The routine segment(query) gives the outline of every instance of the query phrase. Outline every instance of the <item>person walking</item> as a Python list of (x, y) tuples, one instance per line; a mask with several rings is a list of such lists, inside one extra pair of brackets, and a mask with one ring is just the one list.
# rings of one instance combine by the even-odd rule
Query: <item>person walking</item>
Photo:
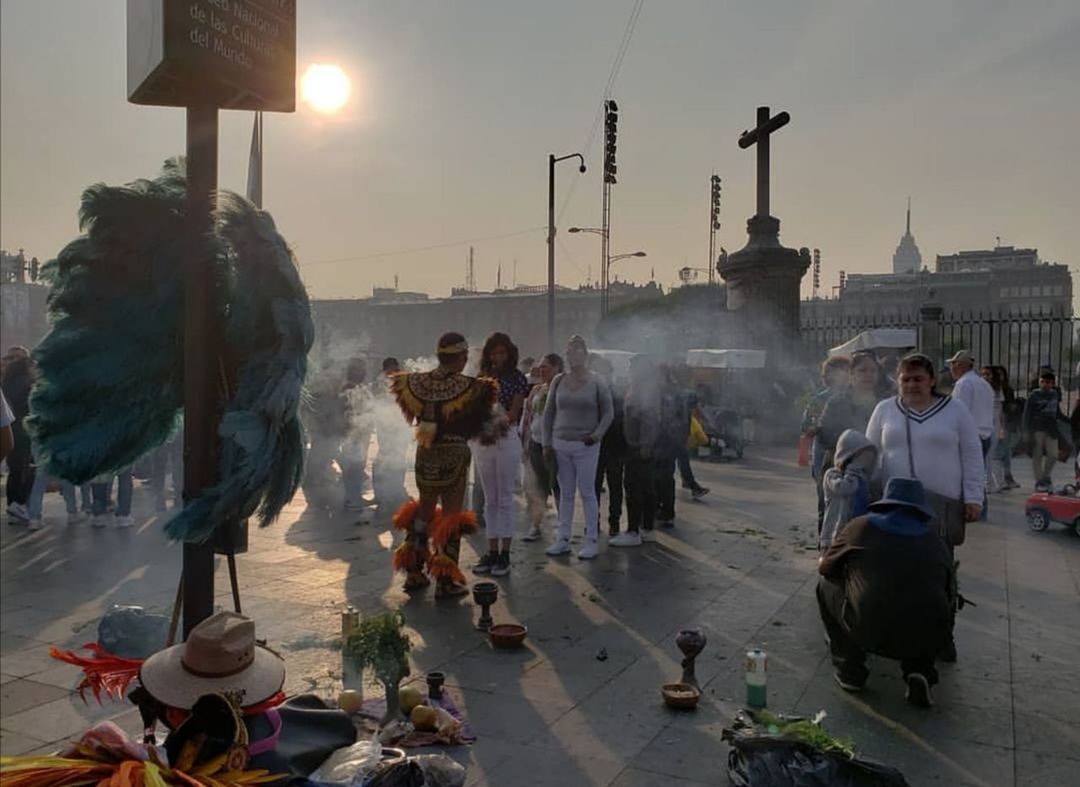
[(851, 379), (851, 358), (845, 355), (830, 356), (822, 363), (820, 376), (823, 387), (814, 394), (804, 409), (801, 425), (801, 432), (806, 435), (812, 437), (810, 460), (811, 475), (814, 480), (817, 494), (818, 512), (818, 529), (820, 534), (825, 507), (823, 480), (825, 469), (824, 464), (830, 448), (824, 444), (820, 431), (820, 422), (826, 406), (834, 396), (847, 390)]
[(30, 437), (25, 428), (25, 420), (29, 412), (29, 398), (34, 376), (34, 367), (29, 352), (25, 347), (15, 346), (7, 351), (0, 362), (0, 387), (13, 415), (12, 428), (12, 447), (7, 457), (8, 475), (6, 486), (7, 512), (10, 518), (9, 523), (26, 523), (31, 519), (27, 506), (34, 481), (34, 467)]
[(545, 550), (550, 557), (571, 553), (571, 530), (576, 492), (581, 498), (585, 521), (585, 541), (577, 556), (584, 561), (598, 556), (599, 507), (595, 487), (595, 480), (601, 440), (613, 421), (613, 406), (609, 389), (602, 379), (588, 370), (588, 348), (583, 338), (575, 335), (568, 341), (566, 358), (570, 370), (553, 379), (544, 412), (543, 441), (546, 456), (556, 462), (560, 494), (558, 538)]
[(476, 442), (473, 449), (477, 472), (483, 488), (485, 504), (485, 528), (488, 541), (488, 551), (472, 569), (474, 574), (504, 576), (511, 571), (510, 552), (514, 529), (515, 511), (514, 493), (519, 479), (522, 447), (519, 429), (525, 398), (529, 390), (527, 378), (518, 368), (519, 351), (506, 333), (495, 332), (487, 340), (482, 351), (480, 369), (481, 375), (494, 380), (498, 386), (498, 405), (506, 415), (509, 429), (492, 443)]
[(552, 497), (557, 508), (560, 493), (554, 465), (545, 459), (543, 444), (543, 416), (552, 380), (564, 371), (562, 356), (552, 353), (544, 356), (538, 368), (539, 383), (533, 387), (525, 403), (522, 432), (528, 463), (528, 475), (530, 483), (526, 484), (530, 528), (523, 540), (532, 542), (541, 539), (541, 525), (546, 514), (548, 498)]
[[(135, 523), (131, 515), (134, 481), (132, 467), (127, 467), (115, 474), (106, 476), (91, 482), (92, 498), (92, 514), (91, 527), (102, 528), (112, 523), (116, 528), (131, 528)], [(117, 496), (115, 512), (110, 515), (109, 508), (113, 480), (117, 482)]]
[(366, 469), (373, 431), (372, 394), (367, 383), (367, 367), (364, 358), (355, 357), (349, 360), (341, 393), (345, 415), (346, 429), (338, 457), (344, 490), (344, 510), (351, 512), (363, 512), (369, 507), (364, 495), (364, 489), (368, 478)]
[(700, 401), (696, 392), (691, 386), (690, 369), (686, 364), (682, 364), (675, 375), (684, 397), (688, 419), (687, 424), (688, 440), (683, 442), (677, 447), (676, 460), (678, 472), (681, 480), (681, 487), (691, 492), (691, 498), (695, 501), (699, 501), (709, 493), (710, 489), (700, 484), (695, 477), (690, 459), (689, 434), (691, 426), (690, 419), (697, 418), (699, 425), (703, 419), (701, 405), (705, 403)]
[(654, 447), (654, 481), (657, 506), (656, 522), (660, 527), (674, 528), (675, 512), (675, 482), (676, 462), (680, 449), (684, 448), (689, 436), (689, 412), (687, 400), (673, 377), (669, 366), (661, 364), (657, 369), (660, 392), (659, 406), (660, 420), (660, 433)]
[[(994, 436), (996, 432), (994, 418), (995, 404), (994, 389), (976, 370), (974, 358), (968, 350), (960, 350), (947, 362), (952, 376), (956, 380), (951, 396), (965, 405), (976, 424), (982, 450), (985, 468)], [(987, 501), (984, 497), (980, 514), (981, 519), (985, 520), (988, 513)]]
[(1035, 481), (1035, 491), (1052, 492), (1052, 470), (1058, 455), (1059, 419), (1063, 416), (1060, 409), (1061, 395), (1056, 386), (1056, 379), (1053, 371), (1043, 370), (1039, 375), (1038, 388), (1029, 393), (1023, 414), (1022, 425), (1022, 432), (1030, 451)]
[(1002, 394), (1002, 421), (1003, 433), (998, 445), (996, 458), (1001, 462), (1003, 473), (1003, 490), (1020, 488), (1013, 475), (1011, 462), (1014, 450), (1020, 441), (1022, 433), (1022, 420), (1026, 399), (1017, 396), (1011, 386), (1008, 370), (1003, 366), (994, 366), (995, 377), (999, 380)]
[(654, 449), (660, 433), (660, 386), (655, 367), (646, 356), (636, 356), (631, 362), (629, 387), (626, 394), (623, 422), (625, 449), (625, 487), (628, 526), (627, 531), (616, 535), (608, 541), (611, 547), (633, 547), (656, 540), (654, 526), (657, 509), (654, 478)]
[[(965, 540), (965, 523), (978, 520), (984, 497), (985, 467), (977, 428), (967, 408), (935, 390), (935, 365), (926, 355), (915, 353), (901, 359), (898, 369), (900, 394), (878, 403), (866, 428), (866, 435), (879, 451), (879, 477), (886, 483), (893, 478), (917, 478), (926, 490), (928, 501), (935, 513), (935, 530), (951, 552)], [(951, 638), (941, 655), (942, 661), (956, 661), (955, 644)]]
[(608, 492), (608, 534), (612, 537), (619, 535), (624, 501), (623, 492), (624, 464), (626, 445), (623, 433), (623, 412), (625, 392), (621, 384), (614, 379), (612, 364), (607, 359), (593, 355), (590, 359), (590, 367), (604, 382), (608, 387), (612, 398), (613, 412), (612, 422), (601, 441), (595, 485), (598, 501), (606, 484)]
[(908, 702), (919, 707), (933, 706), (932, 686), (939, 680), (934, 661), (950, 637), (953, 615), (949, 589), (952, 584), (953, 561), (946, 546), (928, 527), (935, 511), (927, 504), (922, 484), (916, 479), (893, 477), (886, 485), (884, 498), (870, 505), (870, 513), (849, 521), (819, 559), (819, 579), (816, 592), (820, 614), (827, 633), (836, 682), (848, 692), (862, 691), (870, 674), (864, 662), (868, 652), (900, 661)]
[(409, 496), (405, 488), (405, 476), (407, 468), (407, 453), (410, 440), (409, 431), (398, 415), (396, 405), (390, 392), (393, 377), (401, 371), (400, 363), (396, 358), (387, 357), (381, 363), (382, 376), (372, 385), (372, 400), (373, 420), (378, 450), (372, 465), (372, 483), (374, 498), (380, 512), (394, 512)]

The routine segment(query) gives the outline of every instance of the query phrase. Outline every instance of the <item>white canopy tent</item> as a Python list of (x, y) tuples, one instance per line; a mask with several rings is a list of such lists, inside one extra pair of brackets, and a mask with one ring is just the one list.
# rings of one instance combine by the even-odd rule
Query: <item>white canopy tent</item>
[(612, 365), (613, 373), (613, 377), (619, 379), (629, 379), (629, 374), (631, 361), (638, 353), (628, 351), (608, 349), (590, 349), (588, 354), (600, 357), (608, 361)]
[(828, 356), (847, 355), (860, 350), (870, 350), (911, 349), (917, 346), (917, 333), (915, 329), (880, 328), (863, 331), (849, 341), (828, 350)]
[(703, 349), (691, 349), (687, 351), (687, 365), (696, 368), (731, 369), (759, 369), (765, 367), (766, 359), (766, 352), (759, 350), (737, 349)]

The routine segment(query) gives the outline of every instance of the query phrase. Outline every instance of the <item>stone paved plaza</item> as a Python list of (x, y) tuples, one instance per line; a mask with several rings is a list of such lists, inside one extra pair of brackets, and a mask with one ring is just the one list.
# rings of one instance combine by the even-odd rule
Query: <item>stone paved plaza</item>
[[(401, 606), (414, 637), (414, 675), (437, 668), (446, 671), (451, 694), (480, 738), (452, 753), (469, 767), (469, 786), (620, 787), (726, 785), (727, 746), (719, 737), (743, 698), (743, 653), (752, 645), (769, 652), (769, 704), (774, 711), (827, 712), (826, 728), (853, 740), (860, 751), (901, 769), (912, 785), (1077, 785), (1080, 760), (1080, 541), (1062, 526), (1035, 535), (1024, 525), (1022, 491), (994, 496), (989, 522), (969, 527), (968, 543), (960, 550), (963, 592), (979, 606), (964, 609), (957, 623), (958, 665), (943, 667), (936, 708), (925, 712), (906, 705), (896, 663), (875, 660), (869, 689), (854, 697), (834, 685), (814, 601), (813, 490), (805, 470), (794, 465), (794, 452), (754, 448), (742, 462), (695, 465), (701, 481), (714, 491), (698, 505), (680, 491), (677, 526), (641, 549), (607, 549), (592, 563), (544, 557), (544, 544), (515, 544), (512, 576), (501, 579), (495, 619), (528, 624), (527, 648), (517, 652), (494, 652), (472, 626), (478, 613), (470, 599), (435, 604), (430, 595), (407, 599), (388, 570), (391, 536), (384, 524), (362, 525), (294, 503), (275, 527), (252, 534), (250, 552), (239, 559), (244, 610), (288, 661), (288, 690), (335, 694), (341, 660), (335, 648), (342, 606), (349, 601), (366, 613)], [(139, 603), (166, 613), (171, 606), (180, 566), (180, 548), (166, 543), (158, 521), (147, 513), (131, 531), (65, 526), (59, 495), (47, 496), (48, 528), (32, 533), (4, 522), (0, 543), (1, 745), (4, 754), (51, 750), (98, 718), (114, 717), (133, 733), (140, 727), (136, 711), (122, 703), (85, 704), (72, 692), (77, 671), (47, 657), (48, 644), (70, 647), (95, 639), (97, 618), (113, 603)], [(697, 665), (705, 696), (696, 713), (676, 713), (663, 708), (658, 687), (680, 675), (675, 634), (684, 627), (700, 627), (710, 640)], [(217, 584), (219, 605), (231, 606), (223, 564)], [(461, 560), (467, 568), (483, 539), (477, 535)], [(148, 501), (137, 489), (137, 510)]]

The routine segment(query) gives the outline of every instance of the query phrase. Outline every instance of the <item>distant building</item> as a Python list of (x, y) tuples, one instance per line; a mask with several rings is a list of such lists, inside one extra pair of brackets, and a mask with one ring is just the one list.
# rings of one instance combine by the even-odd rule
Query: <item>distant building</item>
[(906, 218), (906, 229), (893, 255), (893, 274), (908, 274), (918, 272), (922, 267), (922, 257), (911, 231), (911, 210), (909, 197)]
[(27, 260), (23, 250), (19, 249), (15, 254), (0, 250), (0, 340), (4, 350), (13, 345), (20, 345), (32, 348), (45, 334), (48, 328), (46, 309), (46, 301), (49, 289), (37, 283), (40, 267), (36, 257)]
[(923, 304), (942, 306), (944, 319), (975, 313), (990, 318), (1015, 317), (1035, 315), (1072, 317), (1072, 279), (1067, 265), (1041, 262), (1036, 250), (999, 246), (991, 250), (967, 251), (937, 257), (935, 273), (926, 270), (889, 274), (850, 274), (836, 298), (804, 300), (802, 308), (803, 321), (837, 320), (886, 322), (903, 320), (917, 314)]
[[(449, 298), (434, 298), (422, 293), (404, 293), (379, 289), (371, 298), (311, 301), (316, 328), (315, 354), (324, 358), (341, 359), (350, 355), (366, 355), (374, 358), (389, 355), (405, 358), (433, 355), (435, 342), (440, 334), (449, 331), (461, 331), (475, 346), (496, 330), (508, 333), (525, 355), (538, 355), (552, 350), (559, 351), (564, 340), (576, 332), (591, 342), (600, 319), (601, 293), (598, 287), (559, 288), (557, 292), (555, 333), (559, 347), (546, 348), (547, 318), (546, 286), (523, 286), (489, 292), (475, 292), (457, 287)], [(643, 299), (654, 299), (663, 294), (661, 288), (653, 282), (641, 286), (613, 281), (610, 293), (611, 308)]]

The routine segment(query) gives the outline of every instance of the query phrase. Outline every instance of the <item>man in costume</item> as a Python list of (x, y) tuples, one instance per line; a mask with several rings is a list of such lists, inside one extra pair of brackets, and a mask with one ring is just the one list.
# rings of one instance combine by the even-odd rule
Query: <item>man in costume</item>
[(477, 437), (486, 442), (495, 440), (509, 428), (506, 416), (496, 412), (497, 385), (492, 379), (468, 377), (462, 373), (468, 361), (468, 344), (460, 333), (447, 333), (440, 338), (437, 349), (438, 369), (422, 373), (402, 373), (394, 376), (392, 386), (394, 397), (409, 422), (415, 424), (417, 444), (415, 470), (419, 501), (411, 500), (401, 507), (394, 518), (395, 527), (406, 532), (406, 540), (393, 554), (393, 567), (407, 574), (405, 591), (422, 589), (430, 583), (427, 574), (436, 579), (436, 598), (459, 596), (468, 592), (464, 576), (458, 566), (461, 534), (475, 530), (476, 515), (462, 510), (471, 457), (468, 441)]

